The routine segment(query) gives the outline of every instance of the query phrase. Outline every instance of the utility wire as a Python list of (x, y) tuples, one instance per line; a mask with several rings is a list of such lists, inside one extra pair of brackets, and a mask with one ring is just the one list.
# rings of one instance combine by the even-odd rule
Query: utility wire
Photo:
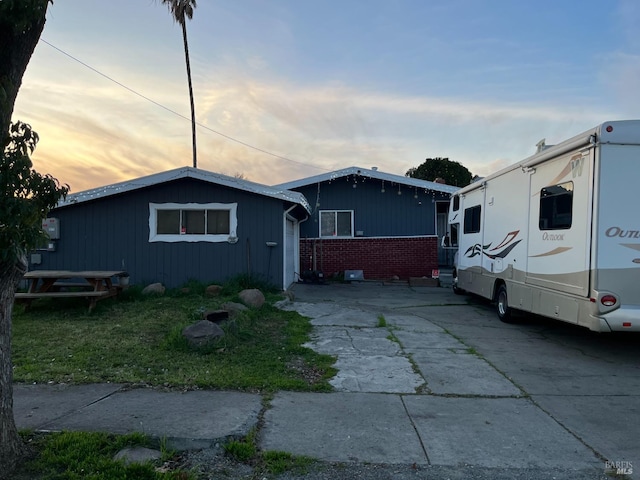
[[(131, 93), (191, 123), (191, 119), (148, 97), (107, 75), (72, 55), (50, 43), (41, 37), (40, 41), (71, 59), (110, 81), (125, 89)], [(321, 170), (329, 171), (331, 170), (298, 161), (276, 154), (252, 145), (220, 132), (198, 122), (196, 123), (199, 127), (223, 137), (244, 146), (279, 159), (299, 165), (313, 168)]]

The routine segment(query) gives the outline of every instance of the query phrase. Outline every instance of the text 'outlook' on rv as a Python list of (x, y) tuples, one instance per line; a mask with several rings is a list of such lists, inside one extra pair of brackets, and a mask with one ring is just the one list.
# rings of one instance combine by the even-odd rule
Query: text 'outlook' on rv
[(510, 322), (513, 310), (528, 312), (583, 326), (598, 332), (625, 331), (640, 331), (640, 216), (637, 203), (630, 201), (640, 185), (640, 120), (607, 122), (554, 146), (539, 145), (536, 154), (457, 191), (451, 201), (448, 220), (451, 245), (458, 247), (454, 265), (454, 289), (457, 293), (468, 292), (496, 301), (499, 319)]

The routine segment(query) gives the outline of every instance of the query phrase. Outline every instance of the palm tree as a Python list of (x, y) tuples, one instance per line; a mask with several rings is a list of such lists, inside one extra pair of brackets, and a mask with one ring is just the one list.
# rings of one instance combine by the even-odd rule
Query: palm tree
[(196, 0), (161, 0), (162, 4), (167, 6), (175, 21), (181, 26), (182, 30), (188, 82), (188, 86), (190, 99), (191, 113), (192, 135), (193, 163), (193, 167), (197, 169), (196, 133), (195, 110), (191, 74), (186, 25), (186, 19), (192, 20), (194, 9), (197, 7)]

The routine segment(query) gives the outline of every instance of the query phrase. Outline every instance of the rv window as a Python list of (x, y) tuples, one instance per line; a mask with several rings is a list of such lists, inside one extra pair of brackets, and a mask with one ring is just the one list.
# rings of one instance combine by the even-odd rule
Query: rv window
[(458, 211), (460, 207), (460, 197), (457, 195), (456, 194), (453, 198), (453, 211)]
[(480, 231), (481, 205), (476, 206), (465, 209), (464, 216), (464, 233), (476, 233)]
[(571, 228), (572, 222), (573, 182), (566, 182), (561, 184), (543, 188), (540, 193), (540, 205), (539, 230), (548, 230), (567, 229)]
[(459, 224), (451, 224), (450, 229), (451, 227), (450, 236), (451, 234), (450, 241), (450, 246), (455, 247), (459, 246), (458, 245), (458, 232)]

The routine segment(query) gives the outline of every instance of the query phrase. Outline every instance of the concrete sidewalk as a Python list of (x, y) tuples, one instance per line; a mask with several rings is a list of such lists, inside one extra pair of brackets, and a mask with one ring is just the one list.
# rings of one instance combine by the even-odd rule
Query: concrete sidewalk
[(279, 305), (284, 309), (295, 310), (311, 318), (314, 329), (309, 348), (336, 356), (338, 373), (332, 382), (336, 392), (323, 394), (278, 392), (265, 409), (260, 394), (215, 391), (165, 392), (147, 389), (128, 389), (112, 384), (73, 386), (47, 385), (14, 385), (14, 408), (17, 427), (48, 431), (76, 430), (118, 433), (143, 432), (155, 438), (164, 438), (175, 449), (208, 449), (229, 438), (242, 436), (260, 424), (259, 443), (260, 449), (284, 451), (329, 462), (362, 463), (450, 468), (442, 478), (472, 478), (451, 476), (451, 472), (461, 471), (497, 472), (485, 478), (518, 478), (596, 479), (606, 478), (603, 458), (531, 401), (525, 392), (452, 335), (429, 320), (407, 313), (405, 309), (426, 306), (460, 310), (460, 315), (488, 315), (466, 304), (466, 300), (440, 288), (356, 284), (336, 286), (295, 286), (296, 301)]

